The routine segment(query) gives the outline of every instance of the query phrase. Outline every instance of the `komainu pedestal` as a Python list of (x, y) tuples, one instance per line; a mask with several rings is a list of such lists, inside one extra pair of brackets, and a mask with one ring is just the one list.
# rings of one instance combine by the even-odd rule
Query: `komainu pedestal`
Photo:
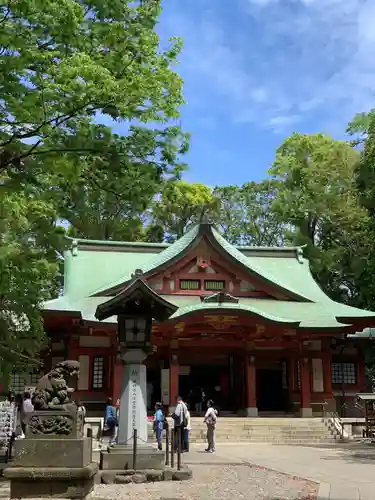
[(94, 484), (94, 479), (98, 469), (98, 464), (92, 462), (92, 443), (91, 439), (83, 437), (83, 416), (78, 410), (75, 404), (69, 403), (68, 390), (63, 377), (66, 370), (71, 372), (72, 366), (77, 373), (77, 362), (66, 362), (60, 364), (51, 372), (43, 377), (43, 382), (36, 390), (35, 411), (29, 414), (26, 424), (25, 439), (14, 441), (14, 457), (10, 466), (4, 470), (4, 476), (11, 481), (11, 498), (84, 498), (92, 491)]
[(90, 438), (83, 437), (83, 422), (77, 413), (73, 414), (68, 411), (43, 411), (31, 414), (27, 425), (25, 438), (14, 442), (14, 456), (11, 466), (4, 471), (4, 476), (11, 481), (11, 498), (39, 498), (37, 497), (84, 498), (92, 491), (94, 484), (94, 477), (98, 470), (98, 465), (92, 462), (92, 442)]

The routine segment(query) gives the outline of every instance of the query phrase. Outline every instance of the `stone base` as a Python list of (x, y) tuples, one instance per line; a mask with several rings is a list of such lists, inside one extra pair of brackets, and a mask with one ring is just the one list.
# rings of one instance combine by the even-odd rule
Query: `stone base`
[(92, 440), (88, 438), (59, 440), (51, 438), (38, 438), (36, 439), (30, 438), (20, 440), (16, 440), (13, 447), (14, 453), (14, 457), (12, 461), (12, 467), (58, 467), (81, 468), (91, 463), (92, 447)]
[(192, 478), (192, 470), (187, 467), (182, 467), (181, 470), (168, 468), (164, 470), (145, 470), (135, 471), (131, 469), (126, 471), (122, 470), (100, 471), (99, 474), (100, 475), (102, 484), (123, 484), (168, 481), (180, 481)]
[[(133, 448), (130, 446), (115, 445), (115, 446), (105, 451), (100, 451), (100, 469), (105, 470), (119, 470), (134, 469), (133, 462)], [(137, 447), (137, 459), (136, 466), (137, 470), (145, 470), (150, 469), (163, 470), (165, 467), (165, 452), (162, 451), (155, 448), (150, 445), (146, 445)]]
[(258, 408), (256, 407), (248, 407), (250, 408), (246, 408), (246, 416), (249, 417), (258, 417)]
[(11, 483), (10, 498), (81, 498), (85, 498), (93, 489), (98, 466), (95, 462), (80, 468), (56, 467), (16, 467), (12, 466), (4, 470), (4, 475)]
[(309, 418), (313, 416), (312, 408), (300, 408), (300, 417), (303, 418)]

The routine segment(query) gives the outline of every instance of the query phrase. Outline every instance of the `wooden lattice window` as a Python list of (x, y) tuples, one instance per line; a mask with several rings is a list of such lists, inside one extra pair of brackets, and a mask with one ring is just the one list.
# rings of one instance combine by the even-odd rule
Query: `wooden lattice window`
[(94, 357), (92, 363), (92, 389), (95, 390), (100, 390), (104, 388), (104, 368), (105, 370), (104, 361), (104, 356), (100, 355)]
[(29, 375), (28, 382), (29, 386), (34, 387), (36, 386), (38, 382), (41, 377), (39, 371), (35, 371)]
[(24, 374), (12, 373), (11, 372), (9, 388), (12, 393), (17, 394), (23, 394), (23, 393), (25, 389), (25, 378)]
[(224, 290), (225, 288), (225, 281), (223, 280), (205, 280), (204, 285), (204, 289), (208, 291), (217, 291)]
[(348, 384), (352, 385), (356, 384), (357, 380), (356, 371), (356, 364), (349, 362), (332, 362), (332, 384)]
[(184, 279), (180, 280), (180, 289), (183, 290), (200, 290), (201, 288), (201, 281), (199, 280)]

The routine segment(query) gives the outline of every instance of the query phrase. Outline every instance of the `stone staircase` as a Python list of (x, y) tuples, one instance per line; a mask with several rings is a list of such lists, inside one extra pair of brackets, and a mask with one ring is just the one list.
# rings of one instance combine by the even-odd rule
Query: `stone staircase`
[[(265, 418), (221, 417), (218, 421), (216, 433), (216, 442), (221, 443), (230, 442), (235, 443), (242, 442), (255, 443), (295, 445), (314, 445), (332, 443), (336, 438), (335, 433), (329, 424), (321, 418)], [(203, 422), (203, 418), (196, 417), (192, 417), (191, 424), (190, 441), (193, 443), (204, 443), (206, 440), (206, 426)], [(150, 428), (150, 440), (155, 439)]]

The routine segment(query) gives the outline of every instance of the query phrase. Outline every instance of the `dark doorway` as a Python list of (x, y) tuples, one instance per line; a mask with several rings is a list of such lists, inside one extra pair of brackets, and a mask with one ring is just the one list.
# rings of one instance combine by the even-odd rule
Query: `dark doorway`
[(156, 402), (159, 402), (161, 398), (161, 383), (160, 372), (161, 374), (160, 368), (147, 368), (147, 387), (146, 391), (147, 395), (147, 411), (153, 413)]
[(257, 390), (257, 405), (259, 411), (284, 411), (285, 409), (284, 393), (282, 385), (282, 370), (260, 369), (256, 370)]
[[(229, 382), (229, 367), (225, 366), (206, 365), (202, 366), (198, 365), (191, 365), (188, 375), (179, 375), (179, 391), (184, 400), (188, 402), (191, 408), (194, 412), (195, 403), (200, 401), (198, 388), (203, 390), (207, 400), (212, 398), (219, 409), (227, 409), (228, 404)], [(202, 407), (205, 408), (205, 403)]]

